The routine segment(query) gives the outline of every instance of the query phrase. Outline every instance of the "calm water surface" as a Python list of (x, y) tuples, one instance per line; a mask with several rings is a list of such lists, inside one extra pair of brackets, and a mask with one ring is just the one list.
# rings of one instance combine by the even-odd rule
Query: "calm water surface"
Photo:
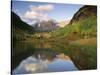
[(54, 72), (69, 71), (78, 70), (78, 69), (73, 62), (69, 56), (64, 53), (63, 52), (62, 48), (63, 49), (67, 47), (62, 47), (65, 45), (57, 45), (50, 43), (39, 42), (35, 43), (31, 42), (32, 43), (28, 42), (20, 42), (15, 44), (14, 43), (13, 49), (12, 60), (13, 58), (12, 63), (12, 73), (15, 74), (21, 74), (34, 73), (49, 72)]

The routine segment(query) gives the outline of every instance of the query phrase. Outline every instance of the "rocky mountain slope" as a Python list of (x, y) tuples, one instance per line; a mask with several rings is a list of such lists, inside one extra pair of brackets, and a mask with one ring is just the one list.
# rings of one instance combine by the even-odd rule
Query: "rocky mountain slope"
[(43, 21), (35, 23), (34, 26), (34, 27), (36, 31), (44, 32), (45, 30), (45, 32), (52, 31), (58, 28), (56, 21), (52, 20), (48, 20), (48, 21), (43, 20)]

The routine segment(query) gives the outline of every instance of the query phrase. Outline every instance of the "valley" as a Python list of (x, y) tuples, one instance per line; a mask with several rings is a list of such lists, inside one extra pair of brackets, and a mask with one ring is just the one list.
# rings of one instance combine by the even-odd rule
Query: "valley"
[[(77, 68), (79, 70), (83, 70), (96, 69), (97, 67), (97, 7), (95, 6), (90, 6), (86, 5), (82, 7), (81, 7), (73, 16), (69, 23), (65, 25), (61, 25), (65, 27), (59, 27), (57, 22), (51, 21), (43, 21), (38, 24), (37, 23), (33, 26), (28, 25), (28, 24), (23, 22), (19, 17), (12, 12), (12, 21), (13, 19), (12, 26), (12, 34), (13, 32), (12, 39), (13, 39), (12, 42), (14, 43), (13, 48), (14, 50), (12, 56), (13, 61), (11, 62), (13, 63), (12, 70), (13, 70), (19, 65), (21, 61), (26, 59), (27, 60), (26, 58), (32, 55), (37, 58), (41, 57), (42, 61), (43, 60), (47, 59), (49, 62), (53, 62), (53, 58), (54, 60), (56, 56), (57, 55), (61, 54), (61, 57), (60, 57), (63, 61), (63, 59), (68, 57), (74, 64)], [(58, 23), (61, 24), (66, 24), (64, 23)], [(16, 58), (17, 60), (17, 61), (15, 60)], [(41, 26), (38, 25), (40, 24)], [(39, 55), (41, 56), (36, 56)], [(66, 55), (68, 56), (63, 56)], [(53, 56), (55, 57), (52, 57)]]

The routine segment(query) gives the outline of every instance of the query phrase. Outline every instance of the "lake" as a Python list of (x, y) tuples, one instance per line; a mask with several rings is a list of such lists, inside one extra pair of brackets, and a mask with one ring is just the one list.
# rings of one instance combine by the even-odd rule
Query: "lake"
[[(87, 57), (90, 56), (87, 51), (87, 54), (86, 51), (86, 47), (84, 51), (83, 47), (84, 49), (84, 47), (80, 46), (76, 48), (76, 46), (71, 46), (64, 42), (65, 43), (61, 42), (53, 42), (37, 41), (38, 42), (31, 41), (27, 41), (25, 42), (18, 42), (14, 43), (12, 47), (13, 47), (12, 50), (12, 73), (15, 74), (23, 74), (36, 73), (53, 72), (57, 72), (70, 71), (74, 71), (88, 69), (95, 69), (96, 63), (94, 63), (94, 59), (95, 61), (96, 59), (91, 57), (91, 59)], [(91, 61), (91, 63), (95, 65), (91, 66), (91, 64), (89, 64), (89, 63), (92, 58), (93, 63)], [(88, 48), (89, 51), (89, 46)]]
[(50, 43), (45, 43), (41, 42), (40, 44), (40, 42), (36, 43), (35, 41), (35, 43), (31, 42), (19, 42), (15, 44), (14, 43), (13, 50), (14, 51), (12, 55), (13, 55), (12, 60), (13, 58), (13, 66), (12, 64), (13, 69), (12, 73), (20, 74), (25, 73), (33, 73), (48, 72), (56, 72), (65, 71), (69, 71), (78, 70), (78, 69), (74, 64), (70, 57), (69, 56), (64, 54), (62, 49), (61, 51), (60, 49), (60, 47), (57, 51), (55, 47), (55, 51), (54, 49)]

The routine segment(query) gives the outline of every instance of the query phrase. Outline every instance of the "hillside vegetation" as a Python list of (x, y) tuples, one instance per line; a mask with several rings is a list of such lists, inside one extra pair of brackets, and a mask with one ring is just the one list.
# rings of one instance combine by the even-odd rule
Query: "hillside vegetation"
[(66, 27), (62, 28), (59, 29), (49, 33), (52, 37), (50, 38), (58, 38), (56, 37), (60, 38), (64, 38), (70, 40), (74, 40), (87, 38), (96, 37), (97, 28), (96, 24), (97, 26), (97, 18), (96, 14), (97, 16), (96, 10), (96, 6), (83, 6), (83, 7), (78, 10), (80, 11), (77, 11), (74, 15), (72, 19), (68, 25)]
[(49, 33), (52, 36), (49, 39), (52, 41), (64, 41), (68, 43), (67, 45), (66, 43), (66, 47), (67, 47), (65, 51), (64, 49), (64, 53), (70, 56), (72, 60), (73, 60), (75, 65), (80, 69), (83, 70), (92, 69), (96, 69), (97, 67), (97, 7), (95, 6), (83, 6), (83, 7), (79, 9), (80, 10), (76, 12), (73, 17), (69, 24), (67, 25), (63, 28), (61, 28), (57, 30), (53, 31)]
[[(55, 50), (56, 52), (59, 51), (60, 51), (65, 54), (71, 57), (71, 58), (74, 63), (78, 68), (78, 69), (83, 70), (92, 69), (96, 69), (97, 67), (97, 7), (95, 6), (88, 6), (86, 5), (79, 9), (73, 16), (73, 17), (69, 23), (69, 24), (62, 28), (57, 28), (57, 29), (50, 32), (35, 32), (33, 27), (29, 26), (29, 25), (22, 21), (21, 20), (16, 14), (12, 13), (12, 30), (13, 34), (12, 36), (15, 43), (15, 40), (24, 40), (28, 39), (27, 40), (32, 42), (32, 47), (36, 46), (38, 48), (41, 50), (42, 50), (41, 47), (43, 47), (47, 49)], [(16, 53), (18, 51), (17, 49)], [(28, 49), (27, 53), (29, 51)], [(26, 42), (28, 41), (24, 41)], [(24, 50), (23, 51), (24, 53)]]
[(97, 23), (96, 20), (97, 22), (96, 16), (93, 16), (89, 17), (83, 20), (81, 20), (72, 24), (73, 25), (69, 25), (63, 28), (56, 30), (52, 32), (50, 32), (50, 34), (52, 37), (53, 38), (58, 38), (56, 37), (60, 38), (64, 38), (70, 40), (74, 40), (86, 38), (96, 37), (97, 27), (96, 28)]
[(18, 16), (13, 12), (11, 12), (11, 17), (12, 21), (11, 25), (12, 23), (12, 31), (13, 35), (12, 36), (13, 40), (16, 40), (14, 41), (19, 40), (25, 40), (27, 36), (28, 37), (30, 35), (34, 33), (34, 28), (21, 20), (19, 16)]

